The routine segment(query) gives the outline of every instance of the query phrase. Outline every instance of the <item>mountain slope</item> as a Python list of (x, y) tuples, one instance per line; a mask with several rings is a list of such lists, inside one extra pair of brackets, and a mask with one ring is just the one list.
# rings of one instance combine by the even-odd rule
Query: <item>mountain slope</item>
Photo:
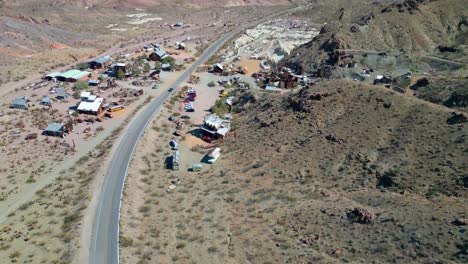
[[(232, 239), (240, 244), (256, 243), (255, 251), (238, 245), (233, 249), (251, 254), (272, 250), (283, 263), (339, 263), (343, 262), (364, 263), (439, 263), (459, 263), (467, 260), (464, 227), (451, 224), (455, 219), (466, 217), (466, 205), (468, 182), (466, 172), (468, 164), (465, 158), (466, 123), (447, 124), (452, 115), (449, 110), (422, 101), (404, 97), (388, 90), (346, 81), (325, 81), (288, 96), (267, 94), (243, 94), (234, 109), (241, 114), (235, 116), (235, 136), (226, 142), (228, 151), (223, 159), (229, 169), (229, 176), (223, 186), (227, 193), (237, 189), (237, 197), (246, 197), (247, 202), (227, 202), (226, 209), (234, 215), (237, 222), (251, 221), (250, 211), (259, 214), (264, 221), (256, 221), (249, 235), (241, 233)], [(242, 183), (242, 189), (235, 186)]]
[(303, 63), (309, 71), (311, 64), (327, 63), (333, 65), (337, 64), (344, 53), (339, 50), (346, 49), (368, 51), (379, 51), (418, 55), (435, 52), (439, 46), (448, 47), (457, 47), (467, 42), (467, 10), (465, 0), (438, 0), (434, 1), (414, 0), (406, 0), (399, 4), (393, 3), (389, 5), (375, 2), (365, 6), (357, 4), (341, 9), (331, 16), (328, 24), (323, 27), (320, 34), (312, 41), (296, 49), (284, 62), (291, 64)]

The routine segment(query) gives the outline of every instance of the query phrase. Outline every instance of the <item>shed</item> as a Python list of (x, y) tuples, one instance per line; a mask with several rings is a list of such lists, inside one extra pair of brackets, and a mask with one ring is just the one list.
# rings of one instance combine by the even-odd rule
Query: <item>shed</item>
[(27, 97), (22, 97), (24, 98), (18, 98), (14, 99), (10, 106), (10, 108), (19, 109), (28, 110), (29, 104), (28, 106), (28, 101)]
[(87, 101), (88, 99), (91, 95), (91, 93), (89, 92), (82, 92), (80, 95), (81, 101)]
[(95, 69), (101, 69), (110, 64), (112, 59), (111, 58), (110, 56), (103, 56), (105, 57), (101, 57), (94, 60), (89, 63), (90, 64), (90, 68)]
[(124, 72), (125, 76), (126, 75), (130, 74), (128, 73), (128, 69), (129, 71), (127, 63), (115, 63), (111, 66), (114, 76), (117, 76), (117, 72), (120, 70)]
[(85, 100), (81, 101), (79, 105), (77, 110), (81, 113), (87, 114), (98, 115), (102, 113), (102, 107), (104, 99), (102, 98), (96, 98), (96, 96), (90, 96)]
[(213, 65), (213, 72), (218, 73), (222, 73), (224, 69), (223, 65), (219, 64), (221, 63), (216, 63), (218, 64)]
[(44, 131), (44, 134), (48, 136), (64, 137), (65, 131), (65, 127), (64, 123), (50, 123)]
[(161, 61), (168, 56), (166, 52), (161, 49), (157, 48), (157, 49), (155, 48), (154, 52), (153, 52), (149, 55), (149, 59), (153, 61)]
[(56, 96), (54, 96), (58, 99), (63, 100), (67, 98), (71, 94), (69, 94), (66, 92), (64, 87), (57, 87), (56, 89), (55, 87), (55, 92)]
[(99, 80), (89, 80), (88, 83), (88, 85), (93, 86), (97, 86), (101, 83), (100, 82)]
[(44, 97), (43, 98), (40, 103), (42, 105), (50, 106), (52, 105), (52, 101), (51, 98), (50, 98), (46, 96)]

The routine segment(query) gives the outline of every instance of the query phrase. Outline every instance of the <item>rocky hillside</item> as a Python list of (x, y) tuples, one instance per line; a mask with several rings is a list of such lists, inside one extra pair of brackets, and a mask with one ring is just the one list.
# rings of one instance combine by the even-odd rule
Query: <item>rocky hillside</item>
[(455, 49), (459, 48), (463, 49), (463, 45), (468, 39), (467, 30), (468, 26), (466, 2), (462, 0), (437, 0), (433, 1), (419, 0), (405, 0), (389, 4), (385, 2), (371, 2), (365, 5), (358, 3), (338, 8), (330, 8), (328, 22), (322, 29), (319, 35), (314, 40), (296, 49), (285, 62), (289, 64), (303, 63), (307, 70), (311, 70), (311, 64), (327, 63), (333, 65), (339, 63), (340, 56), (346, 53), (342, 50), (349, 50), (350, 52), (369, 51), (392, 53), (400, 53), (412, 56), (438, 52), (440, 48), (450, 47)]
[[(229, 0), (225, 1), (207, 0), (184, 0), (180, 1), (160, 0), (81, 0), (77, 1), (69, 0), (47, 0), (39, 2), (41, 5), (58, 6), (70, 6), (93, 7), (132, 8), (146, 8), (163, 5), (197, 7), (206, 7), (221, 6), (225, 7), (232, 6), (267, 5), (283, 5), (291, 3), (287, 0)], [(25, 0), (27, 1), (2, 0), (0, 6), (3, 1), (3, 5), (13, 7), (24, 7), (37, 5), (37, 1)]]
[[(333, 263), (344, 261), (355, 263), (448, 263), (467, 262), (465, 227), (457, 225), (456, 219), (465, 218), (468, 186), (465, 138), (467, 134), (465, 115), (455, 115), (443, 108), (412, 98), (408, 98), (388, 90), (347, 81), (325, 81), (290, 96), (267, 94), (243, 94), (235, 108), (235, 135), (227, 143), (228, 154), (224, 158), (231, 166), (230, 174), (237, 175), (224, 187), (228, 191), (235, 179), (245, 181), (241, 192), (250, 200), (248, 212), (262, 212), (262, 219), (272, 219), (275, 224), (264, 229), (256, 225), (262, 231), (257, 234), (255, 251), (244, 248), (248, 255), (266, 251), (271, 246), (281, 263)], [(276, 210), (264, 209), (273, 204)], [(236, 203), (235, 208), (244, 208)]]
[(461, 111), (468, 112), (468, 89), (467, 84), (468, 80), (465, 78), (461, 78), (442, 76), (430, 76), (419, 80), (410, 88), (414, 90), (415, 96), (433, 103), (439, 104)]

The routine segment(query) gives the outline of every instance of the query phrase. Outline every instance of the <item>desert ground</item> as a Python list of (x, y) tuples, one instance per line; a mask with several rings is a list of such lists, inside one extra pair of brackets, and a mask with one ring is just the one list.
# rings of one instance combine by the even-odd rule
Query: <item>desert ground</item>
[[(461, 62), (467, 51), (461, 41), (466, 31), (453, 31), (453, 53), (441, 52), (437, 45), (446, 45), (445, 41), (427, 27), (459, 22), (461, 9), (452, 10), (460, 1), (441, 1), (437, 2), (407, 1), (395, 5), (392, 0), (360, 6), (355, 0), (349, 9), (346, 3), (319, 3), (311, 8), (282, 19), (264, 23), (239, 36), (209, 61), (229, 68), (248, 67), (248, 75), (240, 75), (243, 81), (252, 84), (250, 90), (232, 89), (232, 132), (227, 138), (209, 144), (197, 137), (200, 120), (177, 107), (182, 101), (175, 96), (142, 137), (130, 167), (121, 213), (121, 261), (127, 263), (465, 263), (467, 259), (466, 223), (467, 213), (466, 104), (466, 63)], [(277, 92), (264, 91), (265, 85), (250, 76), (260, 71), (259, 60), (251, 58), (260, 54), (276, 68), (305, 69), (330, 65), (332, 74), (324, 78), (313, 74), (309, 83)], [(230, 79), (230, 75), (221, 78), (213, 74), (200, 72), (201, 84), (190, 85), (203, 94), (208, 89), (209, 80)], [(171, 139), (177, 140), (181, 158), (181, 170), (171, 170)], [(417, 22), (418, 34), (396, 32), (390, 25)], [(292, 23), (308, 27), (310, 35), (281, 31), (281, 25)], [(393, 85), (371, 84), (378, 75), (402, 76), (410, 72), (409, 76), (397, 78)], [(215, 147), (221, 147), (221, 158), (214, 164), (205, 163), (205, 155)], [(450, 19), (432, 24), (425, 20), (440, 12), (448, 12)], [(190, 115), (178, 137), (173, 134), (182, 115)], [(408, 45), (404, 36), (425, 38)], [(203, 167), (199, 173), (190, 170), (193, 163), (201, 163)], [(356, 64), (350, 67), (341, 61), (341, 55)], [(274, 59), (284, 53), (289, 54), (276, 65)], [(217, 105), (222, 99), (215, 101), (201, 98), (196, 98)], [(213, 112), (200, 109), (205, 116)], [(274, 35), (278, 42), (267, 41)], [(294, 44), (289, 53), (288, 44)], [(291, 37), (301, 35), (298, 40)]]
[[(240, 92), (236, 112), (233, 118), (236, 135), (216, 144), (223, 150), (220, 160), (213, 165), (203, 164), (202, 172), (190, 172), (191, 164), (201, 162), (205, 153), (213, 146), (191, 136), (196, 127), (189, 121), (180, 138), (181, 171), (172, 171), (168, 165), (171, 152), (169, 145), (176, 124), (168, 120), (169, 116), (179, 116), (177, 107), (169, 104), (143, 136), (131, 165), (122, 210), (121, 252), (123, 263), (278, 263), (329, 263), (344, 262), (361, 263), (416, 262), (439, 261), (458, 264), (464, 261), (465, 227), (456, 224), (457, 219), (466, 217), (466, 193), (462, 177), (468, 163), (463, 156), (466, 128), (462, 125), (451, 125), (446, 122), (453, 111), (415, 98), (408, 99), (386, 88), (343, 81), (327, 81), (292, 95), (269, 94), (260, 91)], [(173, 182), (178, 188), (166, 191)], [(212, 89), (200, 84), (198, 90)]]
[[(153, 120), (136, 147), (125, 186), (121, 210), (120, 257), (121, 263), (464, 263), (468, 262), (466, 230), (467, 221), (466, 96), (466, 16), (459, 0), (422, 1), (418, 0), (392, 1), (353, 0), (348, 2), (315, 0), (292, 2), (304, 4), (304, 9), (258, 25), (234, 37), (193, 76), (197, 81), (187, 83), (179, 90), (196, 89), (195, 112), (185, 112), (182, 93), (175, 94)], [(87, 263), (97, 198), (112, 155), (127, 124), (152, 98), (166, 92), (171, 82), (219, 36), (244, 24), (286, 8), (285, 0), (229, 1), (175, 1), (137, 0), (49, 1), (43, 2), (0, 0), (0, 59), (0, 259), (8, 263)], [(148, 77), (149, 71), (116, 82), (117, 88), (89, 87), (85, 89), (106, 99), (123, 103), (125, 109), (114, 113), (112, 118), (72, 113), (81, 91), (74, 84), (45, 82), (40, 79), (47, 73), (67, 70), (98, 57), (109, 55), (116, 61), (137, 63), (140, 71), (147, 62), (152, 70), (157, 64), (147, 61), (143, 46), (158, 43), (174, 57), (179, 70), (159, 73), (160, 82)], [(232, 131), (226, 138), (208, 143), (200, 138), (200, 127), (208, 113), (228, 113)], [(279, 88), (278, 92), (265, 91), (265, 82), (253, 76), (260, 72), (267, 74), (283, 68), (302, 81), (292, 89)], [(74, 131), (63, 138), (48, 137), (41, 134), (47, 122), (76, 120)], [(54, 100), (52, 109), (38, 104), (44, 96), (53, 96), (52, 89), (61, 84), (70, 95), (66, 100)], [(409, 72), (411, 77), (397, 79), (396, 85), (371, 85), (379, 75), (403, 76)], [(177, 140), (181, 159), (179, 171), (172, 170), (170, 142)], [(9, 109), (11, 100), (25, 96), (30, 99), (30, 110)], [(214, 74), (206, 70), (216, 63), (227, 69), (245, 69), (244, 73)], [(221, 148), (221, 157), (213, 164), (206, 164), (206, 154), (217, 147)], [(186, 51), (176, 50), (175, 42), (187, 42)], [(321, 79), (322, 65), (331, 69), (331, 74)], [(235, 76), (248, 88), (231, 85)], [(106, 71), (92, 71), (93, 80), (104, 75)], [(192, 164), (202, 164), (201, 172), (192, 172)], [(259, 62), (267, 62), (273, 69), (265, 71)], [(37, 134), (37, 139), (25, 140), (29, 134)], [(226, 98), (234, 103), (228, 111)], [(412, 30), (400, 30), (414, 24)], [(229, 96), (219, 96), (225, 90)]]
[[(20, 263), (83, 263), (87, 261), (88, 235), (91, 231), (95, 206), (90, 203), (102, 184), (102, 178), (106, 171), (106, 160), (112, 153), (112, 147), (121, 133), (125, 133), (125, 126), (138, 111), (154, 97), (167, 91), (169, 84), (178, 77), (179, 71), (160, 73), (161, 82), (146, 80), (142, 75), (117, 82), (117, 88), (106, 89), (104, 83), (98, 88), (90, 87), (86, 89), (110, 102), (125, 98), (123, 111), (113, 113), (113, 118), (100, 117), (98, 122), (94, 116), (78, 115), (84, 122), (76, 124), (73, 132), (63, 138), (46, 137), (41, 134), (47, 123), (64, 121), (73, 118), (69, 109), (80, 101), (76, 97), (76, 89), (73, 84), (62, 84), (70, 95), (65, 101), (53, 100), (53, 108), (38, 105), (43, 96), (54, 97), (50, 90), (60, 84), (41, 82), (40, 78), (53, 71), (64, 71), (80, 63), (105, 55), (110, 55), (117, 61), (122, 61), (121, 56), (128, 54), (123, 60), (136, 61), (144, 54), (142, 47), (151, 43), (161, 43), (164, 50), (176, 52), (173, 44), (179, 41), (187, 41), (187, 49), (172, 55), (178, 63), (188, 65), (187, 58), (197, 58), (206, 47), (222, 33), (232, 30), (239, 24), (285, 8), (273, 6), (260, 9), (234, 5), (233, 7), (196, 8), (186, 7), (177, 10), (159, 9), (158, 13), (141, 9), (117, 9), (103, 13), (116, 15), (103, 17), (99, 6), (91, 10), (88, 23), (84, 23), (80, 15), (83, 9), (66, 9), (72, 13), (65, 21), (60, 17), (53, 17), (46, 21), (39, 19), (50, 11), (36, 5), (31, 16), (36, 26), (29, 28), (12, 23), (28, 24), (29, 18), (16, 19), (17, 12), (5, 19), (14, 19), (7, 22), (9, 43), (2, 49), (1, 81), (1, 116), (0, 147), (1, 151), (0, 204), (0, 259)], [(57, 37), (70, 41), (65, 43), (53, 39), (45, 44), (29, 45), (30, 41), (23, 38), (35, 37), (37, 27), (50, 29), (47, 34), (64, 34)], [(27, 96), (31, 108), (27, 111), (8, 108), (12, 99)], [(10, 52), (14, 41), (25, 41), (21, 49)], [(184, 22), (184, 28), (171, 28), (167, 26), (177, 22)], [(28, 134), (38, 134), (37, 139), (25, 140)], [(20, 37), (17, 30), (31, 30)], [(143, 96), (132, 95), (137, 90), (143, 90)], [(96, 78), (103, 72), (93, 72), (91, 78)], [(82, 33), (88, 28), (94, 33)], [(63, 27), (58, 31), (50, 27)], [(74, 31), (71, 35), (63, 30)], [(11, 8), (9, 4), (0, 7)], [(77, 28), (77, 23), (81, 23), (81, 28)], [(155, 63), (149, 62), (152, 69)]]

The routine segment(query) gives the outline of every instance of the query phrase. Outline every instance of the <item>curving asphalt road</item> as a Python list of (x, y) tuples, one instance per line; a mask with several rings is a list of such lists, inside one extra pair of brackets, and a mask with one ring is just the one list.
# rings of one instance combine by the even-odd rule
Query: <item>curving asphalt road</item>
[[(99, 199), (92, 233), (90, 253), (90, 264), (115, 264), (119, 263), (119, 230), (121, 199), (125, 181), (131, 159), (136, 146), (144, 130), (150, 122), (155, 114), (160, 110), (164, 103), (172, 94), (168, 92), (157, 97), (138, 114), (126, 128), (118, 146), (114, 154), (111, 158), (110, 166), (104, 180)], [(297, 8), (295, 7), (261, 19), (243, 26), (232, 32), (225, 34), (209, 47), (200, 58), (181, 74), (179, 78), (174, 81), (170, 87), (178, 88), (197, 68), (207, 60), (225, 43), (236, 34), (252, 26)]]

